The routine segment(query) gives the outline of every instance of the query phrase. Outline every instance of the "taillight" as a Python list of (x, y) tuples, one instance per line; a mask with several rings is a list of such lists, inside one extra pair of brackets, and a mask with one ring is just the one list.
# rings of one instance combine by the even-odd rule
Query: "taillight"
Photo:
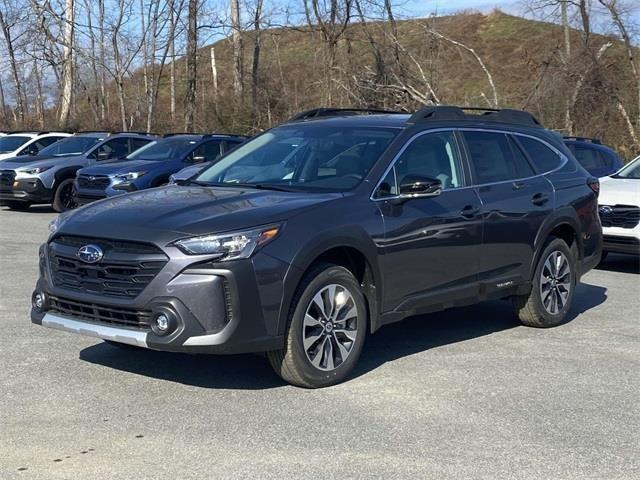
[(600, 184), (598, 179), (596, 178), (590, 178), (587, 180), (587, 184), (596, 195), (599, 195), (600, 189)]

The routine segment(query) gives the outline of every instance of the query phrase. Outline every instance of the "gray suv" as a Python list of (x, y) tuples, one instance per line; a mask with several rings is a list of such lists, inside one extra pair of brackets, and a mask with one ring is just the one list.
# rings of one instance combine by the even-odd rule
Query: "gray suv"
[(79, 169), (101, 162), (112, 161), (126, 156), (154, 139), (154, 137), (146, 134), (132, 133), (87, 132), (74, 135), (57, 142), (41, 150), (38, 155), (8, 159), (0, 163), (0, 204), (18, 210), (27, 208), (33, 204), (52, 204), (55, 211), (60, 212), (75, 207), (74, 188), (74, 178)]

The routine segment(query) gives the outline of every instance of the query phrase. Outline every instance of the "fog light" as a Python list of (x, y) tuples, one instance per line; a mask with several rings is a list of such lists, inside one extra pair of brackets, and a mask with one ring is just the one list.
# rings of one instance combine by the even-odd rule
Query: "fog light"
[(34, 293), (32, 300), (32, 304), (34, 308), (35, 309), (40, 312), (44, 311), (46, 307), (47, 301), (46, 294), (43, 292), (39, 291)]
[(157, 329), (162, 332), (166, 332), (169, 328), (170, 324), (170, 320), (169, 319), (166, 315), (162, 314), (161, 314), (156, 317), (155, 321)]

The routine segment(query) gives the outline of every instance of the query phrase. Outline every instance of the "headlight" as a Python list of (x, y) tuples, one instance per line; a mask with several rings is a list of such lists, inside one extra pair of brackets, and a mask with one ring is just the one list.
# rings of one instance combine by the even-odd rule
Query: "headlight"
[(67, 211), (60, 214), (56, 217), (50, 221), (48, 227), (50, 235), (52, 235), (56, 233), (62, 225), (72, 213), (72, 211)]
[(34, 175), (37, 175), (51, 168), (51, 165), (46, 167), (27, 168), (21, 169), (17, 169), (15, 178), (18, 179), (28, 177), (30, 177)]
[(219, 260), (227, 260), (242, 259), (250, 257), (257, 248), (265, 245), (276, 237), (281, 229), (283, 225), (270, 225), (264, 227), (243, 231), (212, 235), (199, 236), (180, 240), (173, 244), (188, 255), (195, 255), (216, 254)]
[(115, 179), (118, 181), (124, 182), (125, 181), (129, 181), (137, 179), (141, 177), (147, 173), (146, 171), (138, 171), (136, 172), (131, 172), (124, 174), (115, 175)]

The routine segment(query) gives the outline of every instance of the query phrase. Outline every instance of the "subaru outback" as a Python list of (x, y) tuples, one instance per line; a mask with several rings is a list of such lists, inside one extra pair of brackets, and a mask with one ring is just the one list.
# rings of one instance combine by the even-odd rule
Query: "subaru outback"
[(40, 276), (32, 296), (31, 321), (46, 327), (93, 336), (118, 346), (125, 345), (174, 352), (205, 353), (264, 352), (275, 371), (290, 384), (311, 388), (333, 385), (347, 378), (358, 361), (368, 334), (407, 317), (496, 298), (511, 298), (521, 322), (532, 327), (552, 327), (566, 320), (580, 277), (599, 262), (603, 242), (597, 207), (598, 182), (577, 163), (558, 135), (543, 128), (531, 114), (514, 110), (478, 111), (442, 106), (424, 108), (413, 114), (327, 109), (305, 112), (247, 142), (185, 184), (167, 186), (105, 199), (59, 216), (50, 226), (50, 239), (39, 249)]

